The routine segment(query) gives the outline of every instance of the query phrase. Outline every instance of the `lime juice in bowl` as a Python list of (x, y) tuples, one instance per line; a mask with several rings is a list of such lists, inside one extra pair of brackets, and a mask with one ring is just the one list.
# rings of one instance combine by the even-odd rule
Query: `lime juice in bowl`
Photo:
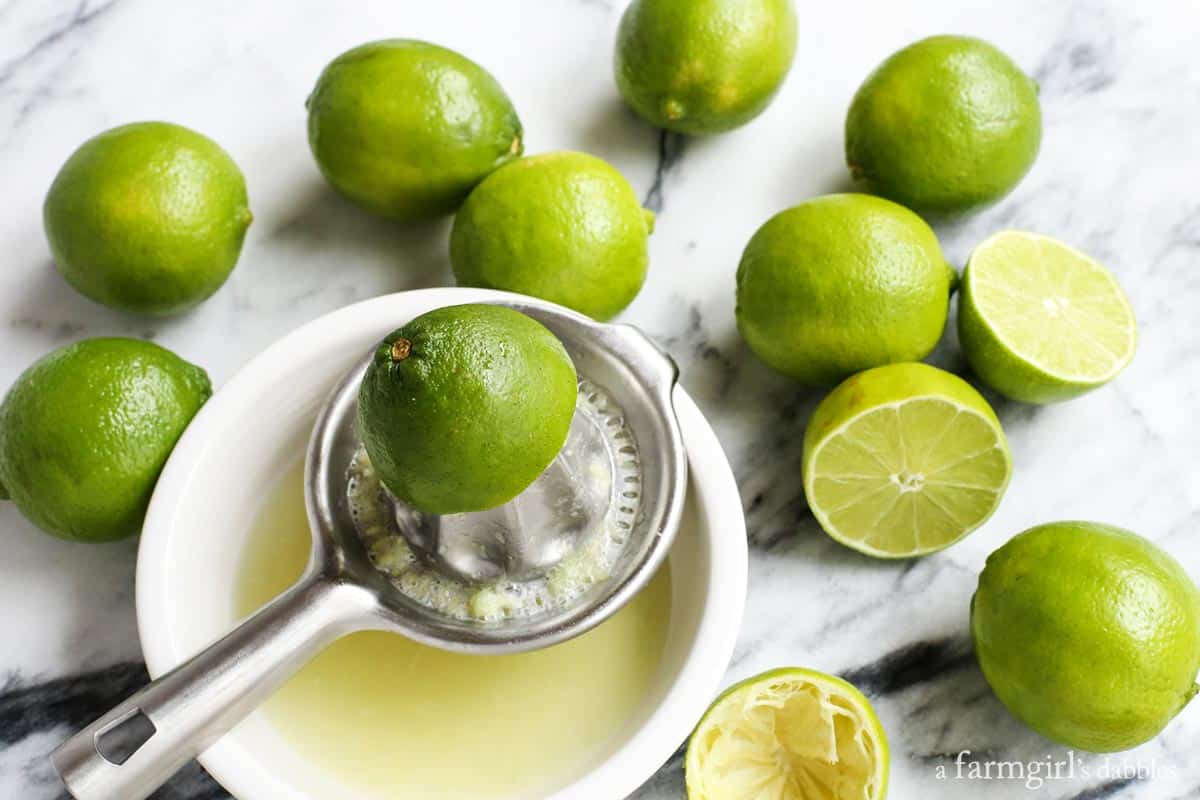
[[(465, 655), (425, 646), (387, 632), (361, 632), (337, 642), (298, 673), (265, 705), (266, 718), (299, 755), (373, 797), (501, 798), (543, 796), (584, 770), (636, 712), (651, 688), (664, 649), (671, 606), (669, 573), (665, 567), (628, 606), (595, 630), (563, 644), (523, 654), (496, 656)], [(241, 553), (236, 589), (238, 613), (250, 614), (296, 581), (307, 562), (310, 544), (303, 498), (303, 464), (298, 461), (269, 493)]]

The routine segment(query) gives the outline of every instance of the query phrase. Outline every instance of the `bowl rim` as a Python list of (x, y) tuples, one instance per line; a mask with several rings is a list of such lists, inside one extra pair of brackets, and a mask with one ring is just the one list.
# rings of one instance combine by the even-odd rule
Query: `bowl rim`
[[(745, 603), (748, 566), (748, 551), (742, 505), (732, 471), (714, 432), (686, 391), (676, 385), (674, 400), (688, 455), (690, 483), (699, 488), (697, 512), (710, 532), (708, 587), (697, 631), (674, 681), (639, 727), (632, 729), (605, 760), (553, 795), (554, 800), (607, 800), (633, 792), (674, 754), (718, 691), (737, 642)], [(135, 590), (138, 634), (150, 676), (158, 677), (181, 661), (166, 601), (171, 591), (166, 568), (174, 527), (173, 512), (210, 443), (210, 434), (225, 427), (232, 417), (239, 396), (254, 393), (294, 367), (309, 342), (361, 339), (364, 328), (374, 330), (428, 309), (460, 303), (484, 301), (531, 301), (525, 296), (479, 289), (441, 288), (408, 291), (372, 298), (326, 313), (279, 338), (240, 368), (200, 410), (178, 443), (159, 478), (150, 503), (138, 549)], [(281, 800), (280, 787), (268, 784), (264, 764), (246, 748), (222, 738), (197, 759), (219, 783), (240, 800)], [(288, 792), (288, 798), (303, 798), (302, 792)]]

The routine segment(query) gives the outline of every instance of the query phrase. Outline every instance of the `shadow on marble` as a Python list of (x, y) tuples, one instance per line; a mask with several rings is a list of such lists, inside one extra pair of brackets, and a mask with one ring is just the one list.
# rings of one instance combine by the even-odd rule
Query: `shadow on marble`
[(25, 313), (7, 320), (10, 327), (49, 335), (57, 345), (95, 335), (121, 335), (153, 340), (166, 330), (187, 320), (192, 311), (169, 318), (155, 318), (130, 314), (105, 307), (86, 298), (65, 281), (52, 259), (47, 258), (32, 274), (32, 278), (16, 292), (23, 293), (22, 297), (14, 298), (13, 307), (27, 309)]
[(587, 116), (581, 121), (578, 133), (573, 142), (572, 149), (596, 155), (618, 166), (638, 162), (655, 146), (659, 136), (659, 131), (640, 119), (621, 99), (615, 91), (600, 102), (589, 105), (585, 112)]
[(847, 170), (842, 170), (842, 172), (832, 179), (821, 186), (815, 196), (827, 194), (857, 193), (858, 194), (871, 194), (863, 183), (853, 180)]
[(455, 285), (449, 267), (449, 242), (450, 216), (426, 222), (402, 223), (376, 216), (358, 207), (338, 194), (315, 175), (293, 188), (290, 202), (280, 208), (268, 209), (260, 223), (264, 248), (269, 247), (273, 253), (286, 254), (293, 249), (304, 254), (305, 258), (269, 258), (253, 265), (260, 280), (271, 280), (268, 272), (297, 286), (318, 290), (337, 280), (328, 271), (336, 269), (341, 279), (354, 281), (374, 295), (405, 290)]

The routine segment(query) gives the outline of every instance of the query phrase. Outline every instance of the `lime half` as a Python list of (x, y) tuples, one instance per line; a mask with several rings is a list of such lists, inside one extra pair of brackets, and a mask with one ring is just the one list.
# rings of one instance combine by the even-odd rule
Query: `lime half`
[(1088, 256), (1051, 238), (1021, 231), (1004, 231), (991, 236), (974, 250), (964, 272), (958, 330), (965, 355), (978, 376), (1005, 396), (1025, 402), (1044, 403), (1067, 399), (1103, 385), (1117, 375), (1133, 358), (1137, 338), (1136, 323), (1131, 304), (1112, 273)]
[(753, 677), (731, 687), (712, 704), (693, 733), (686, 753), (686, 780), (688, 800), (732, 800), (737, 797), (764, 800), (882, 800), (886, 795), (889, 766), (888, 744), (882, 727), (868, 700), (853, 686), (840, 678), (801, 668), (782, 668)]
[(1011, 457), (1000, 423), (982, 395), (959, 377), (920, 362), (881, 366), (855, 375), (838, 386), (817, 407), (805, 433), (803, 461), (804, 487), (809, 506), (820, 525), (833, 539), (866, 554), (887, 559), (926, 555), (949, 546), (982, 524), (997, 508), (1011, 474)]

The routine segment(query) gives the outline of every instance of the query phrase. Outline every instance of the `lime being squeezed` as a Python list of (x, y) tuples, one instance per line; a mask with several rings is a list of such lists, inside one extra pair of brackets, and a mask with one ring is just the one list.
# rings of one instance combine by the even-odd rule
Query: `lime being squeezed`
[(347, 494), (356, 527), (372, 561), (402, 593), (428, 607), (457, 619), (491, 621), (560, 609), (611, 573), (638, 512), (636, 497), (613, 502), (614, 488), (636, 478), (636, 457), (612, 459), (614, 440), (637, 451), (615, 401), (600, 387), (578, 377), (569, 355), (553, 333), (533, 319), (503, 305), (471, 304), (438, 309), (418, 317), (383, 340), (365, 374), (359, 396), (359, 427), (363, 442), (350, 467)]

